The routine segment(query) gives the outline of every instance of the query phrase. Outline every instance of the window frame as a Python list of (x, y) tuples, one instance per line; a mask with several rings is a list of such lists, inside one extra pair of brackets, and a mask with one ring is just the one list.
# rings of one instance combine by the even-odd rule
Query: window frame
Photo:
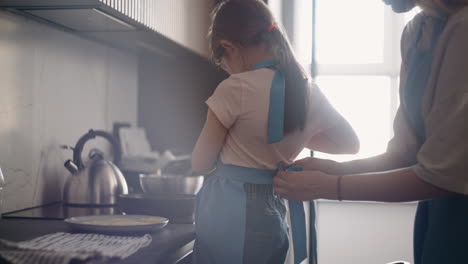
[[(312, 6), (311, 15), (312, 47), (310, 62), (303, 65), (313, 78), (321, 76), (382, 76), (390, 78), (390, 115), (388, 119), (390, 123), (389, 128), (389, 141), (393, 135), (393, 121), (399, 105), (399, 77), (401, 64), (400, 41), (402, 31), (408, 19), (407, 15), (401, 14), (395, 14), (388, 5), (384, 7), (384, 36), (383, 59), (383, 63), (365, 64), (321, 64), (316, 61), (316, 41), (317, 37), (316, 32), (316, 23), (317, 1), (330, 1), (328, 0), (310, 0)], [(297, 19), (294, 19), (296, 10), (298, 9), (297, 4), (300, 1), (282, 0), (269, 0), (268, 3), (278, 20), (282, 22), (287, 32), (292, 32), (290, 38), (293, 48), (297, 49), (297, 44), (294, 37), (298, 32)]]
[[(389, 6), (384, 6), (384, 21), (383, 26), (384, 36), (383, 59), (383, 63), (365, 64), (321, 64), (313, 57), (311, 68), (316, 68), (314, 75), (315, 78), (322, 76), (381, 76), (390, 78), (390, 108), (388, 120), (391, 124), (389, 126), (389, 141), (393, 135), (393, 121), (399, 105), (399, 79), (401, 64), (401, 59), (400, 44), (401, 34), (405, 24), (405, 20), (404, 15), (394, 13)], [(313, 42), (317, 37), (315, 28), (316, 24), (314, 22), (313, 27)], [(315, 3), (318, 1), (328, 1), (326, 0), (311, 0)], [(316, 47), (313, 49), (317, 52)], [(314, 12), (318, 11), (314, 8)]]

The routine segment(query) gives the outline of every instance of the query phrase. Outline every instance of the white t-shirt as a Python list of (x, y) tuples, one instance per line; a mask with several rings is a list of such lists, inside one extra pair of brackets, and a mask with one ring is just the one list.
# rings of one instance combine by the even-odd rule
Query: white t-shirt
[(233, 75), (221, 82), (213, 94), (206, 102), (208, 106), (228, 131), (227, 138), (219, 156), (223, 163), (246, 167), (275, 170), (280, 162), (291, 164), (304, 147), (309, 147), (308, 142), (311, 137), (332, 126), (337, 122), (339, 115), (332, 107), (316, 85), (311, 85), (310, 92), (309, 109), (305, 129), (286, 134), (281, 141), (271, 144), (267, 144), (267, 128), (270, 90), (275, 71), (268, 68), (254, 70)]
[[(399, 108), (394, 122), (395, 137), (388, 144), (387, 152), (405, 164), (415, 164), (411, 166), (419, 178), (443, 189), (467, 195), (468, 191), (468, 72), (468, 6), (450, 16), (434, 51), (431, 72), (424, 93), (421, 107), (425, 130), (425, 142), (420, 146), (419, 141), (408, 120), (406, 111), (403, 106)], [(424, 16), (424, 13), (419, 13), (406, 27), (402, 36), (402, 65), (400, 81), (400, 98), (404, 95), (407, 88), (405, 84), (408, 73), (410, 51), (417, 36), (420, 27), (423, 26), (422, 41), (418, 47), (422, 49), (428, 48), (432, 35), (432, 27), (433, 19)]]

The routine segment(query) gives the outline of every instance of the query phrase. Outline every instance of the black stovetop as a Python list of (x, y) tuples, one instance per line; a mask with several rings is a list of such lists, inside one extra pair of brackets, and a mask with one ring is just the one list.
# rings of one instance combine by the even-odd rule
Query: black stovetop
[(60, 202), (57, 202), (49, 204), (30, 208), (28, 208), (3, 214), (2, 217), (5, 218), (18, 218), (41, 219), (49, 219), (62, 220), (71, 217), (83, 216), (92, 215), (121, 215), (124, 213), (117, 207), (86, 207), (68, 206), (64, 205)]

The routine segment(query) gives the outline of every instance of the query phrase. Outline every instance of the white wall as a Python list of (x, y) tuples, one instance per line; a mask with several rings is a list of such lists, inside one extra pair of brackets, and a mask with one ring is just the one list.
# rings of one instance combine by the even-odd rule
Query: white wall
[(113, 121), (127, 121), (135, 124), (137, 119), (137, 89), (138, 65), (136, 55), (128, 54), (53, 28), (24, 17), (0, 10), (0, 165), (6, 178), (7, 184), (4, 194), (4, 212), (32, 206), (60, 199), (62, 186), (67, 173), (62, 163), (71, 156), (70, 151), (58, 149), (60, 144), (74, 144), (89, 128), (111, 130)]
[(325, 264), (357, 263), (362, 264), (384, 264), (392, 261), (403, 260), (413, 263), (413, 224), (416, 207), (415, 203), (394, 204), (386, 203), (354, 202), (341, 202), (319, 201), (317, 208), (318, 252), (318, 263)]

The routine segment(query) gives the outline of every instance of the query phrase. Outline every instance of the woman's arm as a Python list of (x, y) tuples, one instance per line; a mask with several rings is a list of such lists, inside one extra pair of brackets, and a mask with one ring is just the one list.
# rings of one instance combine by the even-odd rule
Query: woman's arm
[(222, 124), (213, 112), (209, 109), (207, 114), (207, 118), (201, 133), (194, 148), (192, 155), (192, 170), (197, 173), (202, 174), (206, 174), (214, 169), (218, 158), (219, 153), (224, 143), (227, 132), (227, 130)]
[(402, 202), (422, 200), (452, 195), (452, 193), (434, 186), (420, 179), (415, 173), (412, 168), (405, 168), (396, 170), (374, 173), (350, 175), (346, 175), (342, 176), (340, 184), (338, 182), (339, 176), (328, 174), (318, 171), (286, 172), (280, 171), (273, 181), (276, 193), (289, 200), (300, 201), (320, 199), (338, 200), (340, 196), (342, 200), (367, 201), (390, 202)]
[(297, 161), (296, 164), (304, 167), (304, 170), (319, 170), (331, 174), (341, 175), (348, 174), (356, 174), (380, 171), (386, 171), (410, 166), (417, 163), (416, 157), (418, 149), (417, 140), (412, 133), (405, 116), (401, 108), (399, 108), (394, 121), (394, 136), (388, 144), (386, 152), (382, 154), (368, 158), (339, 163), (331, 160), (325, 160), (313, 158), (307, 158)]
[(354, 160), (346, 162), (337, 162), (333, 160), (324, 159), (309, 157), (297, 161), (293, 164), (303, 167), (306, 170), (318, 170), (330, 174), (340, 175), (351, 174), (358, 174), (381, 171), (386, 171), (406, 167), (412, 165), (413, 162), (398, 158), (399, 156), (394, 153), (388, 152), (375, 156), (363, 159)]

